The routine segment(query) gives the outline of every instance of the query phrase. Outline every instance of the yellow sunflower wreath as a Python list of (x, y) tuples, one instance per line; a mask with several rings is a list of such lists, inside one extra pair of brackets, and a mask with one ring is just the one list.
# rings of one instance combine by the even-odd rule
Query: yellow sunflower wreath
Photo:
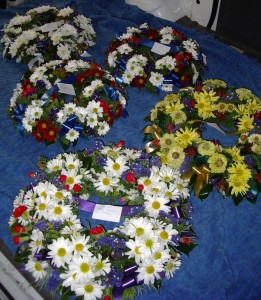
[[(261, 164), (260, 160), (261, 148), (261, 136), (260, 132), (261, 118), (261, 100), (248, 89), (228, 87), (225, 81), (217, 79), (208, 79), (195, 88), (189, 87), (181, 90), (176, 94), (169, 94), (152, 109), (146, 121), (152, 123), (144, 129), (147, 152), (154, 153), (160, 157), (163, 164), (180, 169), (184, 179), (189, 181), (191, 190), (194, 190), (195, 195), (203, 200), (209, 195), (214, 188), (225, 197), (231, 196), (237, 206), (244, 198), (255, 204), (261, 188)], [(207, 125), (215, 128), (227, 136), (231, 136), (230, 141), (236, 140), (235, 146), (225, 147), (217, 140), (204, 138), (202, 134)]]

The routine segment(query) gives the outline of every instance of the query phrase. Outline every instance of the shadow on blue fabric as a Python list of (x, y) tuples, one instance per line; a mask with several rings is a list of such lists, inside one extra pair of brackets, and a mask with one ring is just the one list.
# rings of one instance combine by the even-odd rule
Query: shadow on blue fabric
[[(260, 213), (261, 209), (261, 199), (260, 194), (256, 205), (244, 201), (236, 208), (231, 199), (223, 199), (218, 193), (213, 193), (203, 202), (191, 196), (194, 209), (193, 226), (198, 237), (198, 246), (191, 252), (189, 257), (183, 255), (181, 268), (172, 279), (164, 282), (159, 296), (156, 291), (147, 292), (140, 296), (140, 300), (158, 299), (165, 300), (204, 300), (240, 300), (261, 299), (261, 287), (260, 283), (261, 273), (261, 237), (260, 233), (261, 225)], [(117, 33), (124, 30), (129, 26), (137, 26), (145, 22), (151, 27), (159, 28), (168, 25), (173, 27), (194, 39), (199, 43), (207, 57), (208, 69), (203, 79), (212, 78), (219, 78), (225, 80), (228, 84), (251, 89), (257, 96), (261, 97), (261, 65), (254, 59), (246, 57), (234, 49), (217, 40), (211, 35), (204, 32), (184, 28), (177, 24), (156, 17), (140, 10), (135, 6), (127, 5), (124, 0), (113, 0), (109, 1), (97, 0), (55, 1), (33, 0), (15, 8), (1, 10), (0, 29), (17, 13), (24, 13), (29, 9), (37, 6), (49, 4), (61, 8), (72, 4), (77, 8), (79, 13), (91, 18), (97, 35), (97, 43), (90, 52), (92, 60), (101, 65), (105, 64), (105, 52), (109, 41)], [(52, 145), (46, 148), (42, 143), (38, 143), (30, 136), (22, 138), (15, 130), (6, 113), (13, 90), (28, 67), (2, 58), (0, 62), (0, 89), (1, 93), (0, 124), (0, 167), (1, 171), (0, 190), (0, 211), (1, 219), (0, 236), (8, 247), (13, 251), (15, 250), (11, 236), (8, 231), (8, 221), (11, 214), (14, 199), (21, 189), (30, 184), (30, 178), (26, 175), (37, 168), (36, 164), (39, 156), (44, 155), (50, 158), (63, 151), (60, 145)], [(154, 96), (142, 91), (138, 93), (136, 89), (128, 88), (129, 102), (127, 106), (129, 117), (117, 121), (104, 139), (106, 143), (110, 141), (116, 143), (120, 140), (125, 140), (125, 146), (130, 147), (144, 148), (142, 129), (146, 126), (144, 119), (157, 102), (164, 97), (163, 93)], [(86, 141), (82, 139), (73, 150), (79, 150), (88, 146), (92, 141)]]

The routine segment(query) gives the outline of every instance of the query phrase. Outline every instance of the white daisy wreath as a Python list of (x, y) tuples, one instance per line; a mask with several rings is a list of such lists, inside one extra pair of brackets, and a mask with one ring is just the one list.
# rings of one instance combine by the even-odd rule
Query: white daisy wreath
[(27, 72), (22, 80), (17, 86), (10, 101), (10, 106), (7, 112), (13, 120), (16, 128), (23, 135), (31, 134), (38, 142), (42, 142), (49, 145), (59, 141), (64, 149), (67, 149), (71, 144), (75, 145), (80, 137), (104, 136), (108, 132), (114, 121), (121, 116), (128, 116), (125, 110), (127, 94), (124, 88), (122, 88), (108, 72), (103, 70), (100, 66), (92, 62), (86, 62), (82, 60), (75, 60), (67, 61), (56, 60), (44, 64), (37, 68), (32, 72)]
[(35, 62), (46, 62), (51, 60), (60, 59), (64, 60), (73, 59), (79, 59), (81, 55), (88, 56), (86, 49), (94, 45), (96, 34), (92, 25), (91, 19), (77, 13), (75, 9), (68, 7), (59, 10), (55, 7), (48, 5), (31, 9), (24, 15), (17, 15), (11, 19), (9, 23), (4, 28), (4, 35), (1, 40), (4, 56), (9, 59), (14, 58), (17, 62), (21, 62), (29, 64), (29, 68), (33, 67)]
[(186, 86), (200, 80), (206, 66), (206, 57), (202, 52), (197, 42), (188, 37), (185, 37), (183, 33), (179, 32), (174, 28), (167, 26), (160, 29), (154, 29), (149, 27), (146, 22), (137, 28), (133, 27), (128, 27), (126, 33), (120, 34), (110, 42), (108, 49), (106, 52), (108, 59), (108, 65), (110, 70), (120, 82), (140, 89), (145, 87), (147, 91), (154, 93), (161, 90), (166, 91), (172, 91), (174, 86)]
[[(142, 288), (154, 286), (159, 289), (163, 279), (170, 279), (181, 264), (180, 258), (181, 252), (188, 253), (195, 247), (194, 239), (195, 235), (191, 225), (192, 208), (188, 199), (189, 193), (186, 182), (181, 179), (179, 171), (169, 167), (160, 165), (158, 159), (136, 149), (126, 148), (121, 140), (117, 145), (110, 143), (106, 145), (96, 139), (93, 147), (74, 153), (63, 153), (52, 159), (42, 157), (39, 161), (40, 171), (30, 174), (32, 184), (18, 194), (14, 202), (14, 207), (9, 223), (9, 228), (13, 236), (14, 243), (19, 245), (16, 257), (32, 275), (37, 283), (49, 292), (63, 300), (69, 295), (80, 296), (84, 299), (104, 299), (134, 298)], [(108, 224), (109, 230), (105, 229)]]

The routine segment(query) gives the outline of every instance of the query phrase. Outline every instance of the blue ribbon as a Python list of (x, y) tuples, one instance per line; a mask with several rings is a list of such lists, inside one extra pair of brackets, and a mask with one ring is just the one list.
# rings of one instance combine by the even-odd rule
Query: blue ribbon
[(26, 106), (23, 104), (18, 104), (17, 108), (13, 109), (13, 115), (14, 113), (13, 117), (16, 122), (17, 120), (17, 124), (16, 125), (19, 132), (23, 137), (24, 132), (24, 128), (22, 122), (23, 116), (26, 110)]
[(115, 101), (118, 100), (119, 96), (118, 92), (115, 88), (110, 86), (111, 87), (104, 87), (103, 90), (105, 93), (105, 94), (109, 96), (111, 100)]
[(79, 132), (81, 132), (83, 129), (82, 125), (77, 124), (76, 122), (77, 116), (73, 115), (75, 116), (72, 116), (65, 121), (62, 125), (62, 127), (60, 131), (60, 135), (61, 137), (65, 135), (70, 129), (74, 129)]

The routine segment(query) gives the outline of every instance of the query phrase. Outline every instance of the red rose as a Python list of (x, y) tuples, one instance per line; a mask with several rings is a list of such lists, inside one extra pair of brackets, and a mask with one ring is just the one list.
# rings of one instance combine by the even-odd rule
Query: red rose
[(27, 209), (27, 207), (23, 205), (21, 205), (16, 208), (15, 209), (13, 212), (13, 216), (16, 218), (20, 217)]
[(95, 227), (91, 229), (90, 229), (89, 233), (93, 235), (98, 235), (103, 233), (104, 231), (103, 227), (100, 225), (99, 225)]
[(138, 190), (141, 191), (144, 189), (144, 185), (140, 184), (138, 186)]
[(16, 236), (12, 238), (14, 239), (13, 240), (14, 244), (19, 244), (20, 242), (20, 238)]
[(81, 191), (81, 186), (78, 184), (74, 184), (73, 188), (74, 192), (78, 193), (79, 192)]
[(182, 237), (182, 242), (186, 244), (191, 243), (193, 240), (191, 238), (185, 237), (183, 239)]
[(133, 173), (131, 172), (130, 172), (126, 174), (126, 181), (129, 182), (136, 182), (137, 181)]
[(67, 176), (62, 174), (61, 174), (59, 178), (59, 179), (61, 182), (65, 182), (67, 180)]

